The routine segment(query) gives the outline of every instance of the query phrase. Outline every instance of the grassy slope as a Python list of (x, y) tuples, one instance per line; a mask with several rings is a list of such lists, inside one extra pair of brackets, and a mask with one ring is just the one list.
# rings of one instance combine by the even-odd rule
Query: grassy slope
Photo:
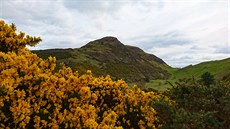
[(227, 59), (215, 61), (210, 61), (201, 63), (193, 66), (191, 65), (187, 67), (180, 69), (176, 69), (172, 68), (167, 70), (170, 71), (172, 75), (170, 79), (166, 80), (152, 80), (148, 83), (145, 86), (148, 88), (153, 88), (157, 90), (163, 91), (172, 86), (165, 82), (167, 82), (168, 81), (172, 83), (176, 82), (179, 79), (194, 77), (198, 78), (205, 72), (209, 72), (214, 75), (216, 79), (220, 79), (224, 77), (225, 76), (230, 75), (230, 58), (227, 58)]
[(219, 79), (226, 75), (230, 73), (230, 58), (226, 58), (228, 59), (214, 61), (204, 62), (193, 66), (189, 66), (178, 70), (173, 73), (174, 77), (172, 77), (177, 79), (187, 77), (185, 78), (192, 77), (199, 77), (205, 72), (209, 72), (214, 75), (216, 79)]
[[(123, 79), (128, 82), (142, 82), (151, 79), (167, 78), (171, 76), (167, 70), (169, 67), (168, 65), (161, 62), (160, 63), (161, 59), (153, 56), (155, 55), (150, 55), (146, 53), (142, 50), (136, 47), (130, 46), (126, 46), (122, 44), (115, 40), (115, 42), (111, 41), (105, 41), (97, 40), (91, 42), (84, 46), (80, 48), (72, 49), (54, 49), (39, 51), (32, 51), (40, 56), (45, 59), (51, 56), (55, 56), (57, 59), (57, 64), (63, 62), (74, 70), (76, 70), (81, 74), (86, 72), (86, 70), (91, 70), (95, 76), (107, 75), (107, 74), (111, 75), (112, 79), (116, 80), (119, 79)], [(142, 86), (144, 85), (139, 85)]]

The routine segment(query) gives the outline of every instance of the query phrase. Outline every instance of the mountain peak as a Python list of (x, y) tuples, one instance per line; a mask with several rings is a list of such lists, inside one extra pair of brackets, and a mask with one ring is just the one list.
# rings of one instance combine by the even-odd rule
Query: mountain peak
[(97, 41), (104, 43), (106, 46), (106, 44), (113, 45), (124, 45), (115, 37), (109, 36), (105, 36), (107, 37), (104, 37), (100, 39), (96, 40)]
[(123, 62), (129, 62), (136, 59), (141, 58), (148, 60), (151, 60), (161, 64), (166, 64), (163, 60), (159, 58), (152, 54), (145, 53), (142, 49), (139, 48), (134, 46), (126, 45), (122, 44), (116, 37), (109, 36), (99, 39), (95, 40), (90, 42), (84, 46), (82, 47), (84, 52), (85, 51), (87, 54), (91, 54), (92, 57), (96, 56), (95, 58), (97, 59), (105, 62), (109, 60), (109, 63), (112, 59), (115, 62), (119, 61), (119, 59), (123, 59)]
[(115, 37), (111, 36), (108, 36), (104, 37), (98, 40), (109, 41), (113, 41), (111, 42), (116, 41), (120, 41)]
[(115, 37), (109, 36), (105, 36), (107, 37), (104, 37), (100, 39), (95, 40), (90, 42), (84, 46), (82, 47), (85, 48), (90, 47), (101, 46), (116, 47), (120, 47), (125, 45), (123, 44)]

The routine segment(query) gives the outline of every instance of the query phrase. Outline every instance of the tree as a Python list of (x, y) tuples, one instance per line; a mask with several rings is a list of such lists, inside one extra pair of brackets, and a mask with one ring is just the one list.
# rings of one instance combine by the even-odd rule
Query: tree
[(201, 75), (201, 79), (204, 84), (204, 85), (209, 86), (209, 85), (214, 83), (214, 77), (211, 73), (207, 72), (206, 72)]

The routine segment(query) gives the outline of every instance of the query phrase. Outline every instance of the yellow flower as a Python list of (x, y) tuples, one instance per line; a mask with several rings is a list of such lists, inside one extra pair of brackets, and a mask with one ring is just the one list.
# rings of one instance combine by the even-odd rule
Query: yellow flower
[(89, 87), (83, 87), (81, 88), (79, 93), (81, 94), (81, 97), (87, 99), (91, 97), (91, 92)]
[(30, 119), (29, 115), (28, 117), (27, 115), (26, 118), (24, 120), (25, 123), (29, 123)]
[(93, 119), (87, 119), (85, 122), (85, 124), (86, 128), (95, 129), (97, 129), (98, 125), (98, 123)]
[(35, 124), (36, 123), (40, 123), (40, 117), (39, 116), (35, 116), (34, 119)]
[(25, 128), (26, 127), (26, 123), (23, 121), (18, 125), (22, 128)]
[(98, 98), (96, 94), (94, 93), (92, 93), (92, 99), (96, 101)]
[(42, 125), (45, 127), (47, 126), (47, 122), (45, 120), (41, 120)]

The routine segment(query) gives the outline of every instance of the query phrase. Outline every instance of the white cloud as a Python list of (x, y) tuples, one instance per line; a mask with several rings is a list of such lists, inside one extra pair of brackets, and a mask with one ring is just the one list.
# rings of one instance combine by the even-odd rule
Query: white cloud
[(230, 57), (230, 53), (227, 51), (230, 47), (229, 43), (230, 39), (229, 33), (230, 29), (230, 24), (229, 15), (230, 9), (228, 0), (154, 0), (145, 0), (141, 1), (131, 0), (83, 0), (79, 0), (75, 1), (71, 0), (41, 0), (37, 1), (33, 0), (0, 0), (1, 7), (0, 14), (7, 23), (15, 23), (20, 31), (23, 31), (31, 35), (42, 36), (43, 42), (33, 49), (61, 48), (80, 47), (88, 42), (108, 35), (117, 37), (125, 44), (134, 45), (139, 47), (160, 57), (172, 66), (184, 66), (197, 63), (202, 61), (220, 59)]

